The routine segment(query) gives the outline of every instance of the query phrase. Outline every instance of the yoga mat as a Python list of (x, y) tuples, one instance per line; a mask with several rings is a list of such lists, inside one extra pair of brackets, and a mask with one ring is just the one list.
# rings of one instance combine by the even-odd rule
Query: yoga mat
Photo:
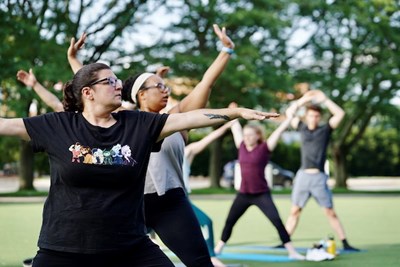
[[(237, 246), (227, 246), (223, 249), (230, 251), (238, 250), (245, 251), (267, 251), (274, 252), (272, 251), (279, 252), (286, 252), (286, 248), (278, 248), (269, 246), (257, 245), (239, 245)], [(366, 252), (366, 250), (354, 251), (350, 251), (341, 249), (337, 249), (338, 254), (348, 254), (353, 253)], [(296, 250), (301, 253), (306, 253), (309, 248), (301, 247), (295, 247)]]
[(289, 262), (296, 261), (291, 259), (286, 255), (279, 255), (259, 254), (238, 253), (223, 253), (219, 255), (218, 254), (218, 258), (222, 260), (237, 260), (250, 261), (271, 262)]

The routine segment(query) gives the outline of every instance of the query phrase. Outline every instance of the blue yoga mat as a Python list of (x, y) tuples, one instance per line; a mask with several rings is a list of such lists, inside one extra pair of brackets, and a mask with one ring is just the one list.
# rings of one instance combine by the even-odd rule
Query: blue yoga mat
[[(225, 247), (224, 252), (218, 256), (219, 259), (224, 260), (236, 260), (247, 261), (270, 262), (292, 262), (297, 260), (290, 259), (287, 255), (287, 252), (285, 248), (280, 248), (258, 245), (246, 245), (242, 246), (229, 246)], [(353, 251), (338, 250), (339, 254), (354, 253), (358, 253)], [(298, 252), (305, 254), (308, 248), (296, 248)], [(269, 254), (265, 254), (265, 252), (285, 252), (285, 255)], [(246, 253), (246, 251), (261, 251), (264, 253)], [(176, 256), (171, 252), (169, 251), (165, 253), (169, 256)], [(365, 253), (365, 250), (360, 251)]]
[(296, 261), (291, 259), (288, 256), (280, 255), (256, 254), (240, 253), (223, 253), (219, 255), (218, 254), (218, 258), (224, 260), (237, 260), (250, 261), (271, 262), (289, 262)]
[[(224, 249), (230, 251), (238, 250), (243, 251), (265, 251), (263, 252), (269, 251), (271, 252), (276, 251), (274, 252), (282, 251), (286, 251), (286, 249), (284, 248), (279, 248), (267, 246), (259, 245), (243, 245), (241, 246), (228, 246)], [(353, 253), (366, 252), (366, 250), (354, 251), (345, 250), (341, 249), (339, 249), (336, 251), (340, 254), (346, 254)], [(296, 247), (296, 250), (301, 253), (306, 253), (308, 248), (300, 247)]]

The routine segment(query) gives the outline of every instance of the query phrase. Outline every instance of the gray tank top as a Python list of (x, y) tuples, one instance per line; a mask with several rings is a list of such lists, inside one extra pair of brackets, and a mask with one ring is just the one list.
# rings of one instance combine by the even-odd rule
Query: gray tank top
[(184, 149), (185, 145), (184, 140), (181, 134), (178, 132), (164, 139), (160, 151), (151, 153), (145, 180), (145, 194), (157, 193), (160, 196), (165, 194), (169, 190), (175, 188), (184, 188), (182, 165), (184, 154)]

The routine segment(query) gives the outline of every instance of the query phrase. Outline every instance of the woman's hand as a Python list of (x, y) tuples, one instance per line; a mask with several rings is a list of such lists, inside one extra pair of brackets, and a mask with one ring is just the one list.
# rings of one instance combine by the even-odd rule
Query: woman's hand
[(224, 27), (222, 27), (222, 31), (217, 24), (215, 24), (213, 25), (214, 31), (222, 43), (224, 47), (231, 48), (229, 49), (234, 49), (235, 46), (231, 39), (227, 36), (226, 32), (226, 28)]
[(86, 33), (83, 33), (79, 39), (75, 43), (75, 37), (71, 38), (70, 45), (68, 49), (67, 54), (68, 58), (76, 58), (78, 50), (79, 50), (84, 46), (87, 35)]
[(277, 113), (264, 112), (250, 109), (242, 108), (240, 112), (240, 117), (247, 120), (262, 120), (279, 117), (281, 115)]
[(170, 67), (168, 66), (164, 66), (157, 68), (156, 73), (156, 75), (157, 75), (162, 78), (165, 78), (168, 73), (170, 69)]
[(29, 71), (29, 73), (23, 70), (19, 70), (17, 73), (17, 79), (23, 83), (27, 86), (30, 87), (34, 87), (34, 86), (37, 82), (35, 75), (33, 73), (31, 68)]

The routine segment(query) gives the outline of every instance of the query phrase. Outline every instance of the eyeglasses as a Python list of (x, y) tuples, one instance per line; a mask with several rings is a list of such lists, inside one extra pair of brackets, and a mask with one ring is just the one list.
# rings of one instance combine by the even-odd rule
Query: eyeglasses
[[(107, 81), (108, 84), (113, 87), (116, 88), (117, 86), (118, 85), (122, 87), (122, 81), (119, 79), (117, 79), (113, 77), (108, 77), (106, 78), (105, 78), (95, 81), (88, 85), (89, 86), (93, 86), (93, 85), (101, 83)], [(105, 84), (107, 83), (102, 83)]]
[(171, 88), (162, 83), (158, 83), (154, 85), (141, 88), (141, 90), (146, 90), (152, 88), (156, 88), (162, 93), (167, 92), (169, 95), (171, 92)]

